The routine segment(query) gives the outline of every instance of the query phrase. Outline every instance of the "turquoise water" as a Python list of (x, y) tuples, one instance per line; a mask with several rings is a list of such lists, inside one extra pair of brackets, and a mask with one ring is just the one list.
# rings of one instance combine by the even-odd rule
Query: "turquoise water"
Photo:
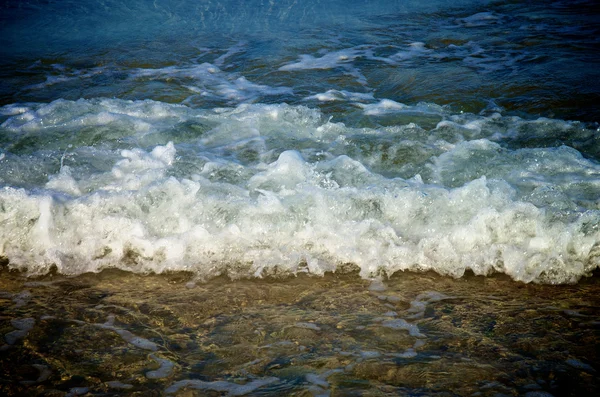
[(353, 263), (366, 278), (408, 270), (430, 270), (458, 277), (469, 271), (486, 276), (497, 271), (524, 282), (568, 283), (590, 274), (600, 265), (600, 228), (599, 45), (597, 4), (591, 1), (521, 2), (373, 1), (254, 1), (76, 1), (30, 1), (3, 3), (0, 24), (0, 253), (11, 266), (38, 275), (53, 269), (72, 275), (114, 267), (135, 272), (192, 271), (203, 279), (226, 273), (233, 277), (260, 277), (281, 272), (322, 274)]

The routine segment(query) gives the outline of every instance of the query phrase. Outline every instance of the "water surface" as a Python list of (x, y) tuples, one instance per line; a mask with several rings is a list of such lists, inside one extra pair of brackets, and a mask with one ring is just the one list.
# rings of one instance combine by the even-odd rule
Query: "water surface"
[(138, 394), (223, 395), (516, 395), (534, 392), (576, 396), (597, 393), (598, 308), (597, 271), (600, 261), (599, 11), (595, 1), (374, 1), (216, 0), (52, 1), (32, 0), (0, 4), (0, 220), (2, 391), (15, 395)]

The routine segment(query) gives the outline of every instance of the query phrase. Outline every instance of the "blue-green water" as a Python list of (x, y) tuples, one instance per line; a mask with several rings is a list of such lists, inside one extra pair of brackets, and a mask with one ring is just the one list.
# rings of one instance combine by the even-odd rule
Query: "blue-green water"
[(472, 2), (360, 1), (112, 1), (37, 1), (3, 2), (0, 17), (0, 253), (12, 266), (38, 275), (56, 267), (59, 272), (72, 275), (114, 267), (137, 272), (187, 270), (205, 278), (221, 274), (253, 278), (280, 272), (322, 274), (349, 263), (359, 266), (363, 277), (390, 275), (400, 270), (430, 270), (459, 277), (468, 269), (478, 274), (505, 273), (517, 280), (550, 283), (574, 282), (598, 268), (600, 255), (599, 17), (595, 1)]

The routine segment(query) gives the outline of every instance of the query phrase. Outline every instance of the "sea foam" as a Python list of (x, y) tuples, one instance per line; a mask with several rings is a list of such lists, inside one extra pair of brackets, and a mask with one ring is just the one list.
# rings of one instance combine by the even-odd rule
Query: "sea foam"
[[(150, 101), (128, 101), (103, 99), (31, 105), (8, 118), (0, 128), (15, 135), (37, 140), (48, 149), (38, 153), (11, 153), (0, 161), (0, 255), (9, 259), (9, 266), (35, 274), (46, 273), (54, 266), (64, 274), (80, 274), (114, 267), (136, 272), (192, 271), (203, 279), (226, 273), (232, 277), (262, 277), (273, 274), (307, 272), (318, 275), (355, 264), (364, 278), (390, 275), (402, 270), (434, 271), (460, 278), (467, 270), (481, 275), (502, 272), (522, 282), (571, 283), (597, 269), (600, 259), (600, 165), (569, 146), (512, 149), (511, 142), (520, 139), (520, 131), (572, 131), (573, 143), (589, 135), (589, 130), (560, 120), (528, 121), (513, 117), (454, 114), (434, 104), (405, 105), (382, 101), (363, 108), (366, 114), (399, 113), (409, 123), (377, 128), (357, 128), (327, 119), (319, 111), (302, 106), (276, 105), (245, 105), (208, 111)], [(89, 144), (89, 134), (110, 129), (115, 136), (97, 146)], [(427, 125), (432, 115), (443, 121)]]

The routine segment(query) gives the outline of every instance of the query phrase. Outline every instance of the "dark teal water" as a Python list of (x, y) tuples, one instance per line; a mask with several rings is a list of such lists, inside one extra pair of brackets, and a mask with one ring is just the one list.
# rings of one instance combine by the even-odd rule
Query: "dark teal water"
[[(316, 1), (127, 1), (107, 0), (103, 1), (11, 1), (3, 3), (0, 29), (2, 85), (0, 91), (0, 103), (88, 98), (102, 96), (132, 99), (155, 99), (178, 103), (182, 98), (175, 93), (182, 82), (176, 78), (156, 84), (131, 79), (132, 67), (190, 66), (202, 62), (211, 62), (234, 48), (240, 50), (226, 59), (227, 71), (238, 73), (254, 83), (294, 88), (294, 96), (269, 99), (298, 103), (307, 96), (332, 89), (357, 89), (376, 93), (376, 98), (386, 98), (410, 104), (423, 101), (452, 105), (456, 110), (479, 112), (491, 101), (515, 114), (597, 122), (599, 90), (599, 9), (595, 1), (539, 1), (519, 2), (431, 1)], [(356, 47), (368, 49), (372, 57), (360, 52), (351, 62), (332, 64), (318, 72), (282, 73), (278, 70), (302, 54), (315, 56)], [(356, 68), (367, 79), (362, 83), (348, 74), (348, 68)], [(209, 107), (215, 103), (195, 99), (193, 107)], [(410, 47), (415, 42), (423, 43), (423, 47)]]

